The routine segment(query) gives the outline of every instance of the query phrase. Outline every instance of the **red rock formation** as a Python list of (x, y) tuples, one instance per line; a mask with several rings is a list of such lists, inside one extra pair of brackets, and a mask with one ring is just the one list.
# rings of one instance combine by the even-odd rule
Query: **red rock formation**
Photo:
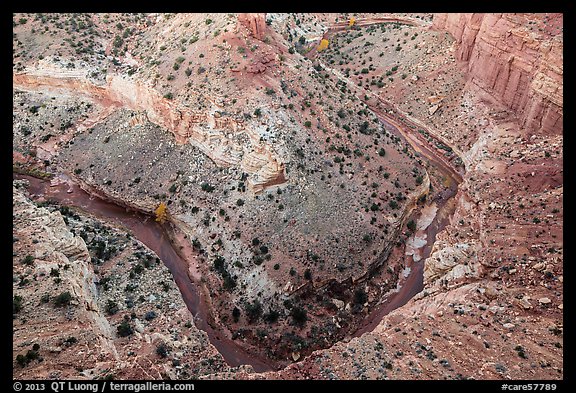
[(559, 14), (542, 15), (512, 14), (439, 14), (435, 15), (432, 28), (449, 32), (456, 39), (457, 47), (455, 55), (458, 60), (468, 62), (469, 80), (483, 89), (516, 114), (522, 127), (529, 132), (538, 132), (548, 134), (561, 134), (563, 130), (563, 93), (562, 89), (563, 77), (563, 39), (562, 30), (563, 16)]
[(246, 71), (250, 73), (257, 74), (265, 72), (269, 64), (275, 60), (276, 55), (272, 53), (267, 53), (254, 60), (251, 64), (246, 67)]
[(261, 41), (264, 37), (264, 32), (266, 28), (266, 13), (243, 13), (238, 15), (238, 25), (247, 28), (252, 36)]

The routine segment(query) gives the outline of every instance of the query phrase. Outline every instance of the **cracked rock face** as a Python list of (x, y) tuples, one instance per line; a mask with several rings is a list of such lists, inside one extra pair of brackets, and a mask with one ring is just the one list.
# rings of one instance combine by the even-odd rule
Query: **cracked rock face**
[(537, 15), (529, 14), (439, 14), (434, 17), (433, 28), (448, 31), (456, 40), (457, 48), (455, 53), (456, 59), (468, 62), (468, 79), (478, 85), (516, 114), (520, 119), (520, 125), (532, 133), (561, 134), (563, 130), (563, 53), (562, 16), (558, 14)]

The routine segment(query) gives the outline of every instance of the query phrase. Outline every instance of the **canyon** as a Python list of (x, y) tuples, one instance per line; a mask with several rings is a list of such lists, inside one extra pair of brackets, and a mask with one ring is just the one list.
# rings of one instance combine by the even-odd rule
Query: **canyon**
[[(561, 14), (357, 14), (18, 14), (14, 15), (13, 274), (14, 378), (223, 379), (563, 379), (563, 18)], [(167, 207), (165, 230), (156, 229), (159, 205)], [(119, 216), (138, 214), (124, 223), (96, 212), (109, 210)], [(86, 203), (95, 198), (107, 204), (88, 211)]]

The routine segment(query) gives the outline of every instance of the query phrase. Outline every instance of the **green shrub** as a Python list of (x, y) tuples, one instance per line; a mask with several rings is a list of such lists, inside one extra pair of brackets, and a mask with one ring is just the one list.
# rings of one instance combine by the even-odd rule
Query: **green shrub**
[(124, 43), (123, 39), (119, 36), (117, 34), (114, 40), (113, 44), (115, 48), (120, 48), (123, 44)]
[(130, 325), (128, 316), (125, 316), (123, 321), (121, 323), (117, 328), (117, 332), (120, 337), (126, 337), (132, 335), (134, 331), (133, 330), (132, 326)]
[(28, 364), (28, 360), (24, 355), (20, 354), (18, 354), (16, 358), (17, 363), (22, 367), (24, 367)]
[(168, 348), (165, 343), (162, 343), (158, 345), (156, 349), (156, 353), (162, 358), (166, 358), (168, 354)]
[(71, 302), (72, 296), (69, 291), (65, 291), (60, 294), (54, 298), (54, 302), (55, 306), (60, 307), (68, 306)]
[(252, 323), (256, 321), (262, 314), (262, 306), (259, 300), (254, 300), (253, 304), (248, 302), (245, 305), (245, 309), (248, 319), (249, 322)]
[(264, 320), (269, 323), (275, 323), (278, 319), (280, 315), (281, 314), (277, 311), (275, 310), (271, 310), (266, 314), (263, 316)]
[(206, 192), (211, 192), (216, 188), (205, 182), (201, 184), (201, 189)]
[(110, 299), (109, 299), (105, 307), (105, 310), (108, 315), (113, 315), (117, 313), (119, 309), (118, 305), (117, 304), (114, 300)]
[(294, 323), (299, 326), (303, 326), (306, 322), (308, 318), (307, 315), (307, 311), (303, 308), (299, 306), (294, 306), (291, 311), (290, 315), (292, 318)]
[(15, 315), (21, 311), (22, 309), (23, 298), (20, 296), (16, 295), (14, 296), (13, 297), (13, 318), (15, 318)]
[(241, 310), (236, 307), (233, 308), (232, 314), (234, 322), (238, 322), (239, 318), (241, 314)]
[(152, 320), (157, 317), (157, 315), (154, 310), (146, 312), (146, 313), (144, 317), (145, 320), (148, 321)]

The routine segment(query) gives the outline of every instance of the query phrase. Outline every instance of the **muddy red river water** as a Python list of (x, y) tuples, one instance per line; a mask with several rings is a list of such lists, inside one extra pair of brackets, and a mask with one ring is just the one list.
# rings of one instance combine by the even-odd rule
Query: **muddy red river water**
[[(206, 332), (211, 342), (230, 366), (250, 364), (257, 373), (281, 368), (280, 364), (255, 353), (250, 353), (229, 337), (226, 332), (211, 322), (209, 298), (204, 285), (189, 276), (189, 262), (195, 263), (194, 251), (175, 226), (169, 223), (161, 225), (148, 215), (131, 210), (87, 193), (70, 179), (63, 175), (59, 175), (64, 181), (52, 185), (49, 181), (15, 173), (13, 179), (25, 179), (29, 181), (28, 189), (32, 199), (54, 201), (64, 205), (78, 208), (94, 216), (127, 229), (139, 240), (156, 253), (163, 262), (170, 270), (188, 308), (194, 317), (195, 325)], [(443, 229), (453, 211), (453, 204), (449, 203), (456, 193), (461, 177), (446, 162), (435, 157), (435, 152), (419, 144), (417, 150), (442, 174), (450, 179), (450, 186), (434, 200), (438, 208), (436, 215), (426, 230), (427, 241), (421, 252), (421, 260), (410, 264), (410, 273), (402, 282), (398, 291), (390, 294), (383, 302), (369, 313), (353, 336), (358, 337), (373, 330), (387, 313), (402, 306), (423, 289), (423, 271), (424, 261), (429, 255), (437, 233)], [(377, 113), (381, 121), (395, 133), (416, 147), (405, 129), (400, 129), (401, 125), (381, 113)]]
[[(64, 175), (58, 175), (64, 181), (53, 184), (48, 181), (14, 173), (14, 178), (28, 180), (31, 197), (37, 200), (42, 198), (80, 209), (106, 221), (116, 223), (129, 231), (138, 239), (155, 252), (171, 272), (187, 306), (194, 317), (196, 326), (206, 332), (211, 342), (222, 355), (229, 365), (234, 366), (249, 364), (258, 372), (279, 369), (280, 364), (257, 354), (249, 352), (228, 336), (227, 332), (211, 321), (210, 302), (205, 285), (189, 275), (189, 267), (195, 264), (195, 256), (189, 241), (185, 240), (175, 225), (168, 223), (161, 225), (148, 215), (127, 209), (115, 203), (89, 194)], [(368, 103), (370, 107), (387, 128), (410, 144), (416, 152), (432, 164), (449, 183), (448, 187), (438, 195), (434, 202), (438, 208), (436, 215), (426, 230), (426, 243), (420, 251), (421, 260), (408, 264), (410, 271), (408, 276), (402, 280), (400, 289), (390, 295), (365, 318), (353, 336), (357, 337), (374, 329), (386, 314), (403, 305), (423, 289), (423, 271), (424, 261), (429, 255), (437, 233), (444, 228), (453, 211), (453, 198), (462, 179), (461, 175), (446, 158), (441, 155), (415, 132), (399, 119), (391, 117), (372, 103)], [(334, 27), (333, 33), (341, 27)]]
[(268, 371), (276, 369), (276, 364), (272, 361), (248, 352), (234, 341), (227, 337), (224, 332), (211, 325), (209, 315), (210, 310), (203, 290), (201, 285), (192, 281), (188, 275), (188, 262), (177, 252), (174, 244), (170, 241), (169, 232), (175, 230), (167, 224), (162, 225), (155, 221), (153, 217), (137, 212), (132, 211), (88, 194), (77, 185), (73, 183), (62, 183), (52, 186), (49, 181), (14, 173), (13, 179), (25, 179), (29, 181), (28, 189), (33, 200), (43, 199), (57, 202), (63, 205), (78, 208), (94, 216), (127, 229), (139, 240), (156, 253), (165, 265), (169, 268), (182, 295), (183, 300), (194, 317), (195, 325), (207, 333), (210, 341), (222, 355), (225, 360), (229, 365), (234, 366), (249, 364), (258, 372)]
[[(226, 332), (211, 322), (209, 297), (203, 284), (188, 275), (190, 263), (194, 263), (195, 255), (189, 244), (175, 226), (169, 223), (161, 225), (148, 215), (127, 209), (112, 202), (90, 195), (64, 175), (59, 175), (64, 181), (52, 185), (49, 181), (14, 173), (12, 178), (28, 180), (31, 198), (35, 200), (51, 200), (67, 206), (75, 207), (94, 216), (127, 229), (139, 240), (156, 253), (163, 262), (170, 270), (188, 308), (194, 317), (195, 326), (206, 332), (211, 342), (230, 366), (250, 364), (257, 373), (281, 368), (280, 364), (255, 353), (250, 353), (229, 337)], [(442, 160), (436, 159), (434, 152), (419, 144), (417, 150), (446, 177), (450, 179), (450, 186), (435, 199), (438, 210), (432, 222), (426, 230), (427, 241), (421, 252), (421, 260), (410, 264), (410, 273), (402, 282), (398, 291), (390, 294), (383, 302), (369, 313), (353, 336), (358, 337), (373, 330), (379, 324), (383, 317), (395, 309), (402, 306), (423, 289), (423, 273), (424, 261), (429, 255), (437, 233), (444, 228), (453, 211), (453, 197), (462, 178)], [(413, 145), (414, 141), (405, 135), (407, 129), (399, 129), (401, 125), (377, 113), (384, 124)]]

